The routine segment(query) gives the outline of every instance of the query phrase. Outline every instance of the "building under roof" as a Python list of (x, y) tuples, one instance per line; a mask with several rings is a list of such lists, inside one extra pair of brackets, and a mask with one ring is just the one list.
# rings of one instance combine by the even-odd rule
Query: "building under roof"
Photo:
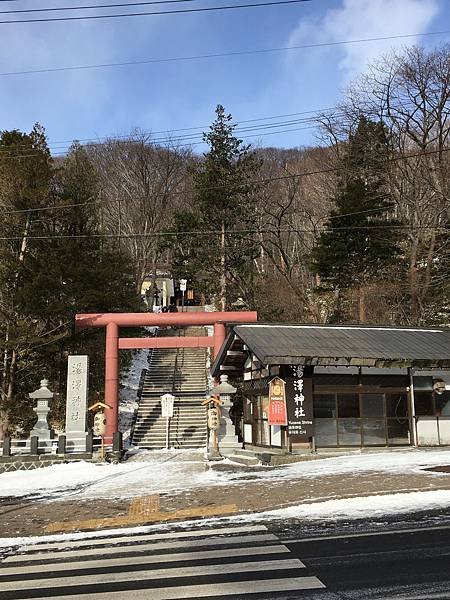
[(247, 349), (252, 352), (263, 365), (300, 364), (315, 366), (355, 366), (384, 368), (407, 367), (433, 369), (450, 369), (450, 328), (419, 328), (376, 326), (359, 326), (288, 324), (259, 324), (234, 324), (212, 367), (212, 372), (215, 377), (221, 372), (242, 369), (248, 355)]
[(227, 372), (235, 384), (239, 384), (242, 407), (238, 428), (246, 447), (267, 448), (291, 452), (300, 446), (309, 448), (395, 446), (409, 445), (430, 446), (450, 446), (450, 329), (439, 327), (431, 328), (252, 323), (233, 325), (212, 366), (213, 377)]

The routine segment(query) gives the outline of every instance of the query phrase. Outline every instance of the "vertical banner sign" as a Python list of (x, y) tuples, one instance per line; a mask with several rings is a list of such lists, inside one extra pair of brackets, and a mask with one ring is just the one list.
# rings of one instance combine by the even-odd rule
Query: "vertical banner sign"
[(309, 442), (313, 434), (313, 398), (312, 375), (312, 368), (299, 365), (290, 365), (284, 367), (285, 378), (286, 382), (286, 393), (288, 424), (288, 433), (290, 441), (295, 443), (300, 442)]
[(279, 425), (283, 426), (287, 425), (286, 395), (285, 394), (285, 381), (278, 377), (276, 377), (269, 382), (269, 406), (268, 425)]

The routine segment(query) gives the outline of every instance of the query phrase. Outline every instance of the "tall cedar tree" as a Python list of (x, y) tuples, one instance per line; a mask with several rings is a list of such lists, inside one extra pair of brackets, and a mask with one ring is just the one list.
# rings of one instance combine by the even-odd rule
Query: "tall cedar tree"
[(178, 236), (174, 269), (175, 276), (187, 276), (197, 288), (210, 297), (214, 296), (220, 298), (220, 308), (225, 309), (236, 296), (244, 296), (251, 304), (252, 284), (256, 246), (253, 232), (256, 227), (255, 195), (257, 190), (254, 181), (260, 166), (255, 154), (235, 136), (231, 115), (227, 115), (222, 105), (216, 107), (216, 119), (203, 139), (210, 147), (203, 160), (198, 162), (193, 172), (194, 196), (192, 211), (178, 213), (175, 218), (175, 227), (178, 232), (197, 230), (202, 234)]
[(29, 237), (35, 229), (37, 219), (35, 209), (48, 203), (52, 164), (43, 129), (37, 124), (29, 135), (16, 130), (0, 132), (0, 209), (2, 216), (0, 223), (0, 338), (1, 358), (0, 437), (9, 429), (11, 412), (17, 407), (16, 397), (17, 379), (21, 369), (22, 352), (39, 334), (39, 325), (25, 318), (22, 314), (18, 297), (23, 280), (23, 272), (25, 260), (29, 246)]
[(399, 258), (399, 242), (397, 232), (392, 226), (396, 224), (389, 211), (392, 206), (385, 174), (385, 162), (387, 158), (387, 148), (383, 126), (362, 117), (359, 122), (356, 132), (350, 138), (339, 168), (339, 182), (335, 200), (336, 209), (332, 211), (313, 253), (313, 270), (321, 276), (323, 284), (328, 285), (337, 292), (354, 288), (359, 291), (359, 320), (364, 323), (365, 317), (364, 287), (380, 278), (387, 267)]
[(8, 408), (6, 423), (11, 431), (18, 425), (26, 431), (32, 424), (32, 411), (26, 394), (46, 375), (57, 394), (52, 413), (53, 424), (63, 424), (67, 355), (75, 353), (89, 354), (92, 358), (90, 372), (92, 390), (100, 391), (102, 387), (102, 359), (104, 340), (101, 331), (74, 333), (73, 320), (75, 312), (95, 312), (121, 310), (138, 310), (138, 305), (130, 266), (126, 258), (102, 240), (98, 217), (98, 182), (85, 151), (75, 144), (59, 167), (53, 167), (45, 201), (48, 209), (33, 217), (31, 232), (21, 265), (20, 277), (15, 290), (16, 315), (29, 326), (28, 334), (21, 333), (16, 342), (20, 348), (16, 381), (12, 396), (13, 402)]

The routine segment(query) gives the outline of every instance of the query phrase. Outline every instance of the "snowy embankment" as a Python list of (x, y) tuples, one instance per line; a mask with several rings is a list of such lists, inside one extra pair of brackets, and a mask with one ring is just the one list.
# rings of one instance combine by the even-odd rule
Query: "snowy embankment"
[[(134, 496), (182, 491), (196, 488), (222, 486), (232, 487), (245, 484), (249, 474), (248, 470), (207, 470), (201, 453), (187, 450), (138, 452), (138, 460), (131, 460), (116, 465), (103, 463), (99, 464), (82, 462), (55, 465), (44, 469), (6, 473), (0, 475), (0, 497), (20, 497), (35, 495), (56, 500), (74, 496), (82, 498), (130, 498)], [(281, 467), (251, 471), (251, 482), (271, 483), (318, 478), (332, 475), (361, 474), (372, 472), (403, 475), (419, 473), (425, 468), (441, 465), (450, 464), (450, 451), (445, 450), (410, 450), (353, 455), (296, 463)]]
[[(249, 471), (226, 471), (206, 470), (201, 454), (185, 451), (142, 452), (137, 455), (139, 459), (115, 465), (86, 463), (82, 462), (57, 465), (40, 470), (5, 473), (0, 476), (0, 497), (22, 497), (32, 495), (40, 496), (47, 501), (80, 498), (128, 498), (158, 493), (168, 493), (204, 487), (228, 486), (232, 498), (232, 487), (245, 485)], [(407, 493), (390, 493), (303, 503), (285, 508), (251, 514), (247, 513), (223, 518), (185, 521), (177, 527), (197, 528), (210, 526), (215, 523), (227, 523), (293, 519), (329, 521), (344, 519), (359, 519), (411, 513), (422, 510), (442, 510), (450, 508), (450, 489), (439, 489), (427, 491), (414, 491)], [(410, 450), (354, 455), (297, 463), (274, 469), (252, 470), (251, 482), (274, 484), (297, 480), (302, 483), (307, 479), (314, 479), (334, 475), (380, 473), (410, 475), (421, 473), (424, 468), (450, 464), (450, 451), (445, 450)], [(107, 531), (79, 533), (33, 538), (0, 538), (0, 548), (35, 543), (45, 539), (64, 540), (94, 537), (107, 534), (111, 536), (156, 531), (166, 528), (171, 525), (155, 525)], [(441, 473), (429, 473), (430, 477), (449, 477)]]
[(130, 436), (135, 414), (138, 407), (138, 392), (143, 370), (148, 368), (149, 349), (136, 350), (133, 354), (132, 361), (129, 371), (122, 375), (120, 385), (119, 423), (119, 429), (123, 435), (124, 448), (129, 448), (131, 441)]

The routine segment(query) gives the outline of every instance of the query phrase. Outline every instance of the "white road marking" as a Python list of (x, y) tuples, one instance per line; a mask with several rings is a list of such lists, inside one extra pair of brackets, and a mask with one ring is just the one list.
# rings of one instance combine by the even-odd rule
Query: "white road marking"
[(199, 530), (191, 531), (188, 530), (175, 532), (148, 534), (137, 534), (130, 536), (113, 536), (106, 538), (93, 538), (80, 540), (62, 541), (47, 542), (23, 546), (19, 548), (19, 552), (29, 552), (38, 550), (61, 549), (76, 547), (80, 547), (102, 545), (116, 545), (122, 543), (135, 542), (181, 538), (202, 537), (239, 533), (253, 533), (267, 531), (267, 526), (253, 525), (255, 526), (234, 527), (220, 528), (203, 531)]
[(186, 561), (191, 560), (212, 560), (216, 561), (221, 558), (241, 557), (271, 554), (280, 554), (291, 553), (285, 545), (268, 545), (270, 546), (244, 547), (229, 549), (215, 550), (184, 553), (179, 553), (156, 555), (148, 555), (107, 559), (96, 561), (81, 561), (77, 562), (30, 565), (19, 567), (0, 567), (0, 577), (17, 574), (38, 575), (42, 573), (49, 572), (69, 571), (81, 569), (87, 571), (100, 568), (132, 565), (145, 564), (151, 564)]
[(131, 546), (107, 548), (96, 548), (84, 550), (76, 550), (47, 552), (9, 556), (3, 562), (29, 562), (37, 560), (66, 559), (94, 556), (95, 557), (100, 554), (111, 556), (124, 553), (141, 553), (139, 552), (167, 549), (167, 550), (190, 547), (204, 547), (218, 545), (226, 545), (269, 542), (278, 541), (278, 538), (272, 534), (257, 535), (239, 536), (226, 538), (212, 537), (208, 539), (167, 542), (148, 544), (142, 544)]
[(123, 591), (88, 594), (65, 595), (51, 598), (54, 600), (110, 600), (114, 598), (121, 600), (167, 600), (196, 599), (211, 596), (231, 596), (260, 593), (281, 592), (315, 589), (322, 589), (326, 586), (316, 577), (300, 577), (296, 578), (217, 583), (189, 586)]
[(287, 558), (283, 560), (271, 560), (259, 562), (246, 562), (220, 565), (222, 564), (179, 567), (138, 571), (134, 571), (88, 575), (82, 575), (33, 580), (0, 582), (0, 591), (29, 590), (35, 589), (33, 582), (38, 584), (40, 588), (56, 588), (70, 586), (77, 586), (115, 583), (183, 577), (187, 578), (197, 576), (204, 576), (222, 574), (248, 572), (263, 572), (277, 570), (305, 568), (300, 560)]

